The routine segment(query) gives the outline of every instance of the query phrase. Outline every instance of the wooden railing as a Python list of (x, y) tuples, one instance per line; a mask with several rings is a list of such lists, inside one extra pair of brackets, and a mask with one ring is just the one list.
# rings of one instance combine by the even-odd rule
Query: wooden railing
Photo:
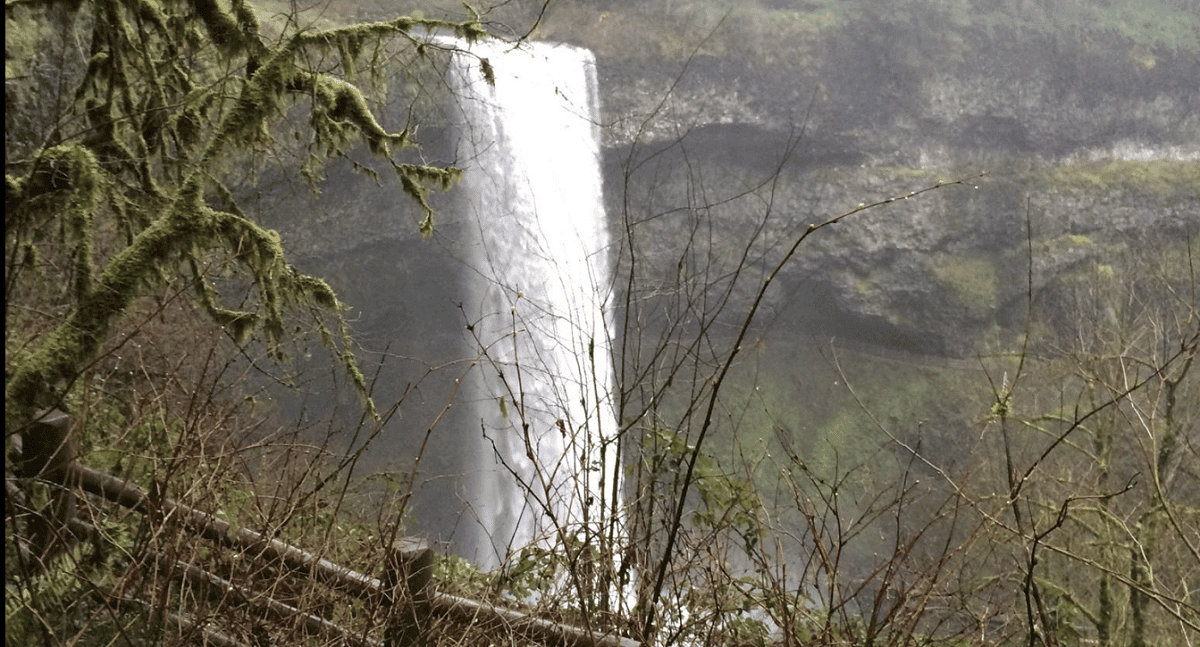
[[(142, 514), (179, 520), (180, 526), (206, 540), (281, 567), (300, 578), (312, 578), (323, 585), (373, 605), (396, 607), (388, 617), (395, 619), (384, 629), (382, 642), (228, 580), (193, 564), (179, 562), (160, 555), (153, 557), (160, 567), (198, 587), (210, 589), (236, 602), (253, 607), (261, 617), (289, 623), (298, 621), (306, 633), (361, 647), (400, 647), (426, 644), (435, 621), (445, 619), (452, 625), (495, 627), (537, 643), (559, 647), (637, 647), (637, 641), (547, 620), (516, 610), (436, 592), (431, 581), (435, 556), (425, 541), (406, 537), (391, 544), (382, 579), (350, 569), (248, 528), (234, 526), (216, 516), (169, 499), (154, 501), (144, 489), (115, 477), (72, 461), (66, 470), (62, 470), (53, 478), (65, 489), (80, 487), (86, 492)], [(170, 615), (170, 619), (180, 625), (203, 632), (209, 642), (226, 647), (243, 647), (238, 641), (181, 615)], [(26, 448), (36, 445), (25, 440)]]

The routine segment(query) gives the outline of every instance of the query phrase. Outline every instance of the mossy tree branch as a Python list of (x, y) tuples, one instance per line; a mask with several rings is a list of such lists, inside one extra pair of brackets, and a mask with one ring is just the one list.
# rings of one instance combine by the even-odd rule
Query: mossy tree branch
[[(10, 350), (6, 380), (6, 423), (11, 427), (29, 420), (34, 409), (60, 402), (68, 385), (88, 366), (133, 304), (167, 278), (189, 268), (195, 301), (239, 343), (257, 336), (273, 344), (285, 337), (284, 315), (289, 311), (323, 310), (337, 319), (338, 336), (317, 318), (317, 329), (372, 409), (364, 381), (350, 351), (337, 297), (324, 281), (297, 272), (287, 260), (278, 234), (244, 213), (222, 179), (238, 161), (270, 148), (273, 128), (288, 122), (290, 106), (309, 106), (307, 123), (318, 160), (342, 156), (362, 142), (380, 158), (413, 144), (406, 129), (394, 134), (381, 124), (364, 92), (384, 83), (377, 73), (363, 86), (357, 63), (367, 44), (424, 46), (414, 30), (448, 30), (470, 40), (486, 36), (477, 20), (462, 24), (405, 17), (393, 20), (322, 30), (260, 24), (261, 13), (245, 0), (94, 0), (36, 5), (6, 2), (7, 27), (58, 33), (64, 58), (73, 55), (67, 41), (79, 44), (74, 76), (62, 71), (71, 99), (44, 118), (53, 121), (49, 141), (6, 146), (6, 324), (22, 283), (36, 274), (25, 267), (50, 267), (67, 280), (43, 281), (62, 293), (48, 296), (63, 312), (48, 329)], [(230, 308), (199, 270), (215, 252), (232, 257), (253, 289), (249, 302)], [(446, 187), (457, 175), (456, 170), (394, 162), (402, 189), (426, 210), (423, 232), (432, 226), (427, 187)], [(10, 84), (11, 105), (40, 106), (35, 74), (28, 85)], [(334, 52), (338, 64), (313, 65), (314, 59)], [(33, 66), (34, 51), (23, 62), (18, 51), (14, 67)], [(124, 232), (124, 245), (113, 243), (113, 232)], [(96, 252), (98, 236), (105, 238), (104, 253)], [(66, 262), (46, 265), (48, 254)]]

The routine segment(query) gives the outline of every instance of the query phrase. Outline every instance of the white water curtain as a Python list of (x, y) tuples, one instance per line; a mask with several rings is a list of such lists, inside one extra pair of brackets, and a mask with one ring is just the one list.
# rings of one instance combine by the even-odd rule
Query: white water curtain
[(482, 356), (476, 378), (461, 393), (479, 415), (479, 446), (462, 450), (476, 452), (474, 472), (463, 476), (470, 518), (460, 524), (454, 541), (483, 569), (496, 568), (521, 547), (536, 543), (550, 547), (563, 536), (586, 541), (606, 520), (616, 477), (616, 426), (610, 394), (613, 379), (606, 311), (611, 282), (610, 241), (603, 203), (599, 148), (598, 109), (593, 55), (584, 49), (538, 43), (477, 43), (470, 46), (442, 40), (456, 48), (449, 75), (459, 122), (458, 165), (464, 169), (461, 206), (474, 234), (469, 238), (466, 315), (473, 328), (468, 334)]

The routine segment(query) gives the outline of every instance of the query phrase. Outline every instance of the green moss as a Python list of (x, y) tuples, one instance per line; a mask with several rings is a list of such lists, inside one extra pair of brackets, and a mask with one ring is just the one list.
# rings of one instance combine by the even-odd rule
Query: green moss
[(1200, 46), (1200, 17), (1194, 13), (1180, 10), (1158, 0), (1117, 0), (1098, 12), (1097, 21), (1102, 28), (1112, 31), (1140, 45), (1197, 51)]
[(1134, 191), (1151, 194), (1165, 199), (1200, 195), (1200, 160), (1151, 160), (1145, 161), (1115, 160), (1113, 161), (1080, 163), (1060, 166), (1041, 176), (1043, 184), (1050, 188), (1085, 192)]
[(55, 35), (55, 30), (46, 22), (33, 19), (29, 8), (18, 5), (8, 5), (6, 9), (6, 18), (5, 41), (6, 46), (5, 67), (5, 79), (21, 77), (30, 73), (31, 63), (38, 61), (40, 53), (45, 49), (46, 45)]
[(863, 298), (868, 298), (882, 289), (885, 289), (894, 282), (894, 275), (892, 269), (887, 266), (878, 266), (872, 268), (863, 275), (858, 275), (854, 277), (854, 290), (858, 297)]
[(818, 7), (811, 11), (780, 10), (765, 12), (763, 17), (782, 28), (812, 33), (817, 33), (825, 29), (832, 28), (844, 23), (846, 19), (846, 13), (837, 3), (830, 0), (816, 3)]
[(869, 293), (870, 283), (865, 277), (860, 277), (855, 282), (855, 291), (860, 297), (864, 297)]
[(937, 171), (919, 167), (889, 166), (875, 167), (869, 170), (882, 177), (888, 182), (909, 182), (916, 181), (930, 185), (950, 181), (958, 178), (950, 178)]
[[(1064, 234), (1051, 239), (1035, 241), (1034, 246), (1035, 256), (1055, 258), (1079, 249), (1089, 249), (1093, 250), (1097, 247), (1097, 243), (1091, 236), (1079, 234)], [(1010, 261), (1015, 262), (1015, 258), (1025, 258), (1028, 252), (1027, 247), (1023, 244), (1008, 251)]]
[(1076, 234), (1067, 234), (1059, 238), (1070, 247), (1094, 247), (1095, 243), (1089, 236)]
[(454, 168), (442, 168), (423, 165), (401, 164), (393, 163), (393, 167), (404, 191), (420, 205), (425, 213), (425, 217), (419, 226), (421, 235), (427, 237), (432, 236), (434, 227), (433, 216), (433, 210), (427, 201), (430, 185), (441, 187), (443, 191), (448, 190), (461, 175), (461, 170)]
[(930, 269), (937, 282), (954, 296), (957, 303), (976, 316), (982, 316), (996, 306), (999, 293), (996, 265), (992, 259), (976, 254), (955, 254), (938, 257), (931, 265)]

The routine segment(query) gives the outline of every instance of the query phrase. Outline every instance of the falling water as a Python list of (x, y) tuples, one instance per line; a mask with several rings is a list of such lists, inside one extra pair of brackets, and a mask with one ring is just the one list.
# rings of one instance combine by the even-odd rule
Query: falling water
[(458, 550), (487, 570), (498, 566), (525, 545), (549, 546), (566, 538), (590, 541), (602, 530), (616, 487), (616, 426), (609, 397), (612, 372), (605, 313), (610, 281), (609, 240), (601, 194), (594, 59), (588, 50), (544, 44), (477, 43), (453, 53), (450, 75), (459, 123), (458, 165), (464, 169), (462, 209), (470, 227), (465, 311), (470, 341), (479, 353), (478, 379), (463, 388), (479, 426), (475, 457), (464, 487), (472, 522), (456, 531)]

